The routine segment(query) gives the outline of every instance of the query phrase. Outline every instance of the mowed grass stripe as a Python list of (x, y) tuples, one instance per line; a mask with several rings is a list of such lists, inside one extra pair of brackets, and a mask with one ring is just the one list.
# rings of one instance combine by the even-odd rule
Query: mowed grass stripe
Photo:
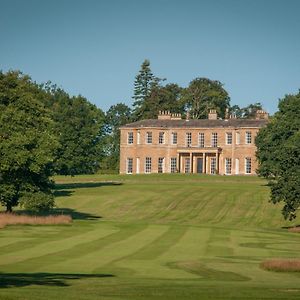
[(127, 238), (141, 231), (145, 228), (145, 225), (136, 226), (132, 226), (124, 224), (121, 230), (118, 225), (114, 226), (109, 224), (100, 223), (98, 227), (94, 230), (97, 232), (96, 236), (98, 238), (90, 241), (86, 241), (65, 249), (51, 253), (48, 253), (42, 256), (34, 257), (15, 264), (14, 263), (14, 268), (19, 272), (26, 272), (29, 265), (30, 267), (30, 271), (41, 272), (48, 272), (54, 269), (53, 268), (52, 265), (57, 265), (62, 266), (59, 272), (66, 272), (64, 268), (64, 264), (67, 260), (79, 258), (84, 256), (91, 252), (94, 252), (106, 246), (119, 241), (125, 238)]
[(75, 246), (99, 239), (116, 231), (116, 229), (112, 228), (106, 228), (100, 232), (98, 228), (85, 232), (85, 233), (67, 238), (60, 238), (58, 235), (56, 240), (50, 240), (46, 238), (43, 240), (39, 240), (39, 243), (30, 248), (25, 249), (21, 249), (17, 248), (13, 251), (7, 254), (0, 256), (0, 265), (5, 265), (12, 264), (16, 265), (19, 262), (25, 261), (32, 258), (47, 256), (47, 255), (71, 248)]
[[(0, 247), (0, 253), (11, 253), (17, 251), (32, 248), (40, 244), (41, 244), (41, 239), (48, 242), (53, 241), (57, 241), (66, 239), (70, 237), (74, 238), (94, 228), (90, 225), (79, 226), (74, 224), (71, 225), (47, 226), (40, 226), (36, 225), (24, 226), (16, 225), (18, 226), (10, 226), (4, 230), (2, 229), (5, 233), (11, 233), (10, 235), (11, 239), (14, 239), (15, 243), (10, 243), (4, 246)], [(1, 234), (0, 238), (5, 240), (7, 238), (2, 236)]]
[(178, 242), (185, 233), (187, 231), (187, 227), (171, 226), (167, 231), (152, 242), (136, 252), (127, 257), (126, 258), (126, 259), (145, 260), (151, 260), (155, 259), (166, 252)]
[(121, 240), (107, 245), (101, 248), (96, 251), (92, 251), (86, 254), (74, 259), (72, 258), (65, 261), (60, 264), (52, 265), (48, 271), (60, 269), (64, 270), (68, 272), (75, 272), (88, 273), (93, 272), (101, 267), (128, 256), (142, 248), (146, 245), (151, 243), (168, 230), (169, 226), (159, 225), (148, 225), (146, 228), (134, 234), (135, 235), (126, 236)]

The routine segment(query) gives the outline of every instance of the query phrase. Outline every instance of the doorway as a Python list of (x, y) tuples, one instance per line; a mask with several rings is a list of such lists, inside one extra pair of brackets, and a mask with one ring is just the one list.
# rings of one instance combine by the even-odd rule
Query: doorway
[(197, 173), (203, 173), (203, 158), (197, 158)]

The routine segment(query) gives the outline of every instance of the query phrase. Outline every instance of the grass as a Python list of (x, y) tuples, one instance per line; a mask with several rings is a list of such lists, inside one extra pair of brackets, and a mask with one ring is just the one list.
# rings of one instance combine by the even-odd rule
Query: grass
[(132, 176), (104, 175), (69, 177), (56, 177), (56, 214), (70, 214), (74, 220), (70, 226), (9, 226), (0, 230), (0, 299), (99, 299), (127, 300), (210, 299), (300, 299), (299, 272), (270, 272), (260, 267), (261, 262), (273, 260), (279, 257), (286, 260), (300, 260), (300, 249), (299, 236), (285, 229), (298, 224), (283, 221), (280, 206), (268, 203), (269, 192), (266, 182), (256, 177), (233, 177), (172, 174)]
[(0, 228), (2, 228), (8, 225), (51, 225), (64, 224), (68, 224), (72, 222), (72, 220), (71, 216), (67, 215), (57, 215), (39, 216), (19, 215), (11, 213), (0, 213)]

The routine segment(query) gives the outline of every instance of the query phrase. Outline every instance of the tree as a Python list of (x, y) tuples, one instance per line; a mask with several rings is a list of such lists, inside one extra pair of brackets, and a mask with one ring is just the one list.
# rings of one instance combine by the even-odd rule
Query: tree
[(94, 105), (87, 101), (88, 100), (81, 96), (70, 97), (66, 92), (53, 85), (44, 85), (44, 90), (47, 91), (48, 98), (45, 102), (50, 111), (51, 109), (52, 117), (55, 123), (55, 130), (57, 134), (60, 146), (56, 153), (56, 157), (54, 162), (54, 166), (57, 173), (63, 175), (71, 175), (93, 173), (97, 171), (100, 166), (100, 162), (103, 152), (101, 138), (104, 133), (104, 113)]
[(230, 104), (230, 98), (227, 92), (223, 87), (222, 83), (218, 81), (214, 81), (206, 78), (197, 78), (190, 82), (189, 86), (184, 90), (182, 100), (181, 100), (186, 109), (190, 111), (191, 116), (196, 119), (206, 119), (210, 109), (216, 109), (218, 114), (221, 118), (225, 117), (226, 108), (229, 108)]
[(295, 95), (288, 95), (279, 102), (279, 110), (274, 116), (265, 128), (261, 129), (256, 137), (257, 153), (257, 157), (260, 164), (258, 170), (258, 174), (268, 179), (271, 190), (271, 200), (273, 203), (284, 202), (282, 213), (285, 219), (293, 220), (296, 216), (297, 210), (300, 205), (300, 117), (300, 91)]
[(235, 105), (229, 108), (231, 114), (235, 115), (236, 118), (240, 118), (249, 119), (255, 118), (256, 114), (256, 113), (258, 110), (262, 110), (262, 106), (261, 103), (257, 102), (253, 104), (249, 104), (248, 106), (241, 108), (237, 105)]
[(0, 179), (0, 201), (7, 211), (11, 213), (13, 207), (20, 204), (26, 208), (37, 211), (50, 209), (54, 204), (54, 198), (51, 190), (52, 182), (49, 177), (52, 173), (51, 165), (54, 159), (54, 151), (58, 148), (58, 143), (53, 133), (53, 124), (48, 113), (40, 100), (46, 95), (38, 86), (31, 81), (30, 77), (23, 75), (17, 71), (11, 71), (5, 74), (0, 71)]
[(101, 162), (101, 168), (107, 170), (112, 170), (117, 171), (119, 170), (120, 142), (120, 132), (119, 127), (130, 122), (132, 116), (131, 113), (131, 109), (123, 103), (119, 103), (115, 105), (112, 105), (106, 113), (105, 120), (105, 135), (101, 141), (103, 145), (104, 151), (104, 156)]
[(139, 120), (143, 118), (144, 116), (144, 111), (145, 107), (144, 103), (146, 100), (150, 95), (152, 88), (159, 85), (159, 83), (164, 79), (161, 79), (153, 75), (153, 74), (150, 67), (150, 61), (146, 59), (143, 63), (142, 62), (141, 68), (138, 74), (135, 78), (134, 87), (134, 95), (132, 98), (134, 99), (133, 106), (134, 107), (133, 112), (133, 119), (135, 120)]
[(184, 107), (180, 101), (181, 95), (183, 89), (176, 84), (168, 84), (165, 86), (157, 85), (153, 86), (148, 97), (145, 100), (141, 106), (142, 116), (143, 119), (152, 119), (157, 118), (158, 111), (162, 110), (174, 112), (179, 113), (184, 113)]

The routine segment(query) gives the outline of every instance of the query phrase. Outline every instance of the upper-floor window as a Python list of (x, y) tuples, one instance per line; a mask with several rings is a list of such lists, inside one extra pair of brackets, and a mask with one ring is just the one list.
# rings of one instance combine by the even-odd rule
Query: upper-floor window
[(225, 158), (225, 173), (226, 175), (230, 175), (232, 171), (232, 159), (230, 158)]
[(211, 140), (211, 146), (213, 147), (217, 147), (218, 141), (218, 134), (216, 133), (212, 133)]
[(152, 165), (152, 161), (151, 157), (146, 157), (145, 162), (145, 173), (151, 173)]
[(146, 143), (148, 144), (152, 144), (152, 132), (146, 132)]
[(202, 148), (204, 147), (204, 132), (203, 134), (202, 132), (198, 134), (198, 146)]
[(226, 132), (226, 143), (227, 145), (231, 145), (232, 143), (232, 133), (228, 132), (227, 134)]
[(163, 132), (159, 132), (159, 144), (164, 144), (165, 143), (164, 138), (165, 133)]
[(251, 144), (252, 142), (252, 133), (250, 132), (246, 132), (245, 135), (245, 140), (246, 144)]
[(247, 174), (251, 174), (252, 166), (251, 158), (250, 157), (246, 157), (248, 158), (245, 158), (245, 173)]
[(172, 132), (172, 144), (177, 144), (177, 132)]
[(128, 144), (133, 144), (133, 132), (128, 132)]
[(133, 158), (127, 158), (127, 168), (126, 173), (128, 174), (132, 174), (133, 172)]
[(192, 133), (188, 132), (187, 134), (186, 132), (186, 146), (189, 147), (191, 146), (192, 140)]
[(240, 144), (240, 133), (238, 132), (236, 132), (236, 144)]

